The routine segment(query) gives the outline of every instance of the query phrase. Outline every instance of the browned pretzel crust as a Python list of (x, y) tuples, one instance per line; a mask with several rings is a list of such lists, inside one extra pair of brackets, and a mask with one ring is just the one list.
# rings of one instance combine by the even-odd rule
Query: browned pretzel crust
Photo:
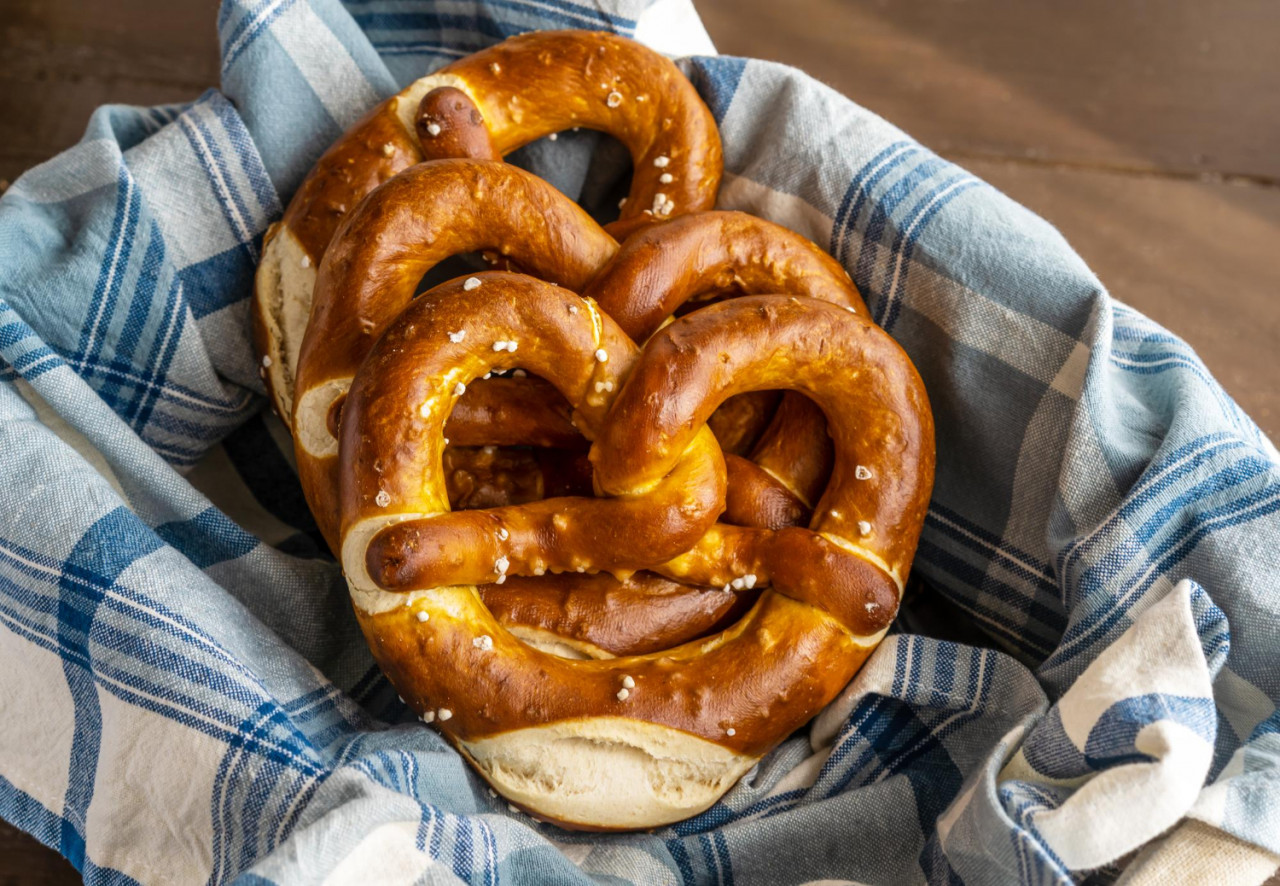
[(514, 575), (501, 585), (489, 583), (479, 588), (482, 601), (499, 622), (516, 636), (553, 646), (558, 642), (590, 658), (644, 654), (671, 648), (724, 627), (743, 614), (754, 600), (750, 595), (725, 594), (722, 590), (691, 587), (643, 570), (620, 582), (607, 574), (562, 574), (553, 582)]
[(522, 34), (455, 62), (440, 71), (442, 78), (458, 78), (423, 97), (414, 121), (425, 159), (462, 156), (486, 159), (501, 157), (539, 138), (577, 126), (602, 131), (618, 138), (630, 151), (634, 168), (630, 194), (621, 211), (620, 222), (655, 219), (712, 208), (718, 191), (723, 161), (719, 133), (710, 112), (686, 77), (666, 58), (628, 39), (607, 32), (547, 31)]
[[(408, 305), (422, 276), (440, 261), (452, 255), (489, 249), (511, 256), (542, 278), (578, 290), (616, 250), (616, 243), (577, 206), (544, 181), (509, 164), (491, 161), (443, 160), (420, 164), (388, 182), (349, 216), (320, 268), (310, 321), (298, 363), (297, 394), (294, 410), (295, 447), (303, 489), (325, 537), (337, 547), (337, 447), (327, 416), (381, 331)], [(520, 420), (522, 433), (537, 415), (530, 411)], [(496, 361), (498, 368), (511, 368), (513, 360)], [(474, 210), (479, 202), (488, 207), (484, 215)], [(434, 330), (441, 337), (460, 329)]]
[(747, 575), (781, 593), (826, 609), (855, 633), (871, 634), (891, 622), (924, 518), (932, 485), (934, 458), (932, 419), (922, 381), (901, 348), (873, 323), (832, 304), (802, 297), (750, 296), (709, 306), (675, 321), (651, 338), (616, 402), (591, 455), (600, 487), (642, 487), (661, 477), (720, 402), (738, 392), (785, 388), (806, 394), (823, 409), (836, 448), (831, 479), (808, 528), (773, 530), (717, 524), (687, 553), (657, 570), (674, 578), (704, 585), (731, 584)]
[[(251, 309), (255, 347), (263, 360), (262, 375), (275, 409), (288, 424), (292, 417), (298, 351), (311, 302), (315, 271), (342, 219), (374, 188), (420, 160), (454, 157), (496, 159), (539, 137), (580, 125), (614, 134), (630, 148), (635, 165), (630, 198), (622, 213), (622, 232), (638, 221), (709, 208), (714, 202), (721, 175), (722, 151), (714, 120), (690, 83), (669, 60), (636, 42), (609, 33), (567, 30), (525, 33), (457, 61), (421, 79), (374, 108), (325, 151), (296, 192), (279, 223), (267, 231)], [(418, 113), (437, 107), (447, 131)], [(423, 98), (443, 87), (425, 106)]]
[[(439, 286), (407, 309), (371, 352), (344, 407), (341, 484), (345, 526), (354, 507), (357, 513), (428, 514), (396, 521), (367, 540), (367, 570), (374, 583), (385, 589), (485, 583), (507, 574), (540, 575), (546, 572), (631, 572), (689, 550), (724, 508), (724, 460), (707, 429), (697, 431), (666, 474), (638, 486), (601, 486), (604, 498), (551, 499), (489, 510), (441, 513), (443, 502), (431, 485), (438, 481), (438, 462), (431, 457), (443, 440), (432, 432), (444, 425), (459, 389), (504, 361), (512, 361), (552, 383), (575, 408), (574, 422), (591, 439), (639, 351), (628, 337), (591, 302), (558, 287), (523, 276), (490, 271), (475, 277), (481, 284), (470, 291), (460, 279)], [(493, 344), (514, 342), (520, 351), (514, 358)], [(456, 342), (444, 330), (466, 330)]]
[[(874, 325), (842, 308), (807, 297), (755, 296), (723, 302), (678, 319), (651, 339), (642, 353), (591, 301), (528, 277), (490, 272), (469, 292), (456, 280), (436, 288), (405, 310), (375, 346), (352, 386), (341, 429), (343, 562), (362, 628), (382, 669), (409, 705), (441, 729), (494, 785), (525, 806), (572, 826), (622, 827), (675, 820), (714, 801), (754, 761), (832, 700), (875, 646), (899, 603), (900, 579), (916, 543), (933, 475), (932, 425), (923, 386), (903, 351)], [(705, 532), (691, 550), (659, 568), (694, 575), (698, 584), (725, 581), (720, 598), (760, 594), (740, 621), (708, 638), (640, 655), (578, 662), (535, 650), (511, 633), (482, 603), (475, 584), (556, 570), (633, 570), (670, 547), (687, 550), (694, 532)], [(521, 366), (551, 382), (575, 408), (574, 422), (593, 443), (596, 484), (608, 497), (449, 514), (439, 466), (443, 428), (458, 387), (496, 365), (490, 341), (514, 341)], [(817, 507), (812, 529), (750, 529), (713, 523), (724, 491), (722, 467), (704, 421), (724, 398), (764, 387), (800, 390), (829, 414), (837, 452), (831, 483)], [(619, 763), (639, 753), (655, 794), (638, 820), (620, 818), (555, 787), (585, 752)], [(691, 799), (675, 810), (658, 784), (687, 777)], [(528, 593), (508, 604), (521, 621), (548, 623)], [(469, 334), (455, 342), (439, 331), (464, 325)], [(677, 603), (698, 609), (705, 601), (681, 595)], [(527, 772), (529, 747), (538, 749), (534, 772)], [(719, 620), (719, 606), (696, 614)]]
[[(787, 293), (829, 301), (865, 318), (869, 313), (845, 269), (808, 239), (780, 226), (741, 212), (719, 211), (692, 214), (649, 227), (630, 236), (583, 293), (597, 301), (635, 341), (644, 341), (684, 303), (711, 294)], [(831, 447), (821, 410), (794, 393), (785, 397), (750, 456), (763, 472), (748, 472), (740, 465), (733, 475), (747, 484), (731, 493), (729, 522), (772, 526), (787, 513), (795, 520), (804, 520), (827, 479), (831, 464)], [(759, 436), (756, 427), (765, 423), (758, 392), (733, 397), (725, 407), (729, 415), (719, 421), (709, 419), (723, 446)]]

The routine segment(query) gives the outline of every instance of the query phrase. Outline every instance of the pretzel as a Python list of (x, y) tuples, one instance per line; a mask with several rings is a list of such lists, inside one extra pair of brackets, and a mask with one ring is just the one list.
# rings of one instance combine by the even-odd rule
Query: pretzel
[[(671, 61), (637, 43), (610, 33), (569, 30), (522, 34), (457, 61), (417, 81), (373, 109), (325, 152), (297, 191), (280, 222), (268, 230), (256, 279), (252, 312), (255, 345), (262, 357), (264, 379), (276, 410), (288, 423), (292, 416), (297, 363), (308, 320), (318, 266), (342, 219), (373, 189), (419, 160), (461, 156), (500, 157), (545, 135), (580, 126), (611, 133), (629, 147), (635, 168), (630, 193), (619, 220), (624, 223), (709, 208), (714, 202), (721, 175), (723, 153), (713, 117), (692, 86)], [(425, 137), (421, 143), (416, 130), (423, 97), (443, 86), (483, 116), (488, 154), (458, 144), (448, 131), (432, 133), (432, 121), (422, 120)]]
[[(781, 592), (826, 609), (850, 627), (865, 626), (865, 620), (893, 617), (927, 507), (934, 463), (932, 419), (923, 385), (910, 361), (894, 341), (871, 322), (825, 302), (799, 297), (751, 296), (712, 305), (684, 317), (654, 335), (614, 406), (610, 421), (591, 452), (598, 485), (645, 484), (661, 473), (682, 442), (726, 396), (752, 389), (796, 389), (814, 400), (826, 415), (836, 454), (831, 477), (807, 529), (792, 527), (775, 530), (716, 523), (691, 550), (655, 570), (678, 580), (736, 590), (744, 574)], [(881, 577), (873, 595), (864, 582), (869, 566)], [(655, 416), (652, 403), (665, 404)]]
[[(643, 342), (684, 303), (715, 293), (759, 293), (784, 292), (826, 300), (865, 318), (869, 313), (846, 271), (834, 259), (809, 240), (785, 228), (742, 212), (699, 212), (652, 226), (630, 236), (585, 290), (631, 337)], [(726, 520), (778, 529), (785, 518), (797, 526), (806, 519), (831, 467), (831, 449), (821, 411), (799, 395), (787, 395), (749, 457), (760, 470), (736, 460), (731, 463), (731, 493)], [(756, 427), (764, 423), (756, 393), (730, 399), (728, 420), (714, 426), (723, 447), (727, 439), (738, 444), (757, 436)]]
[[(491, 272), (469, 296), (458, 281), (439, 286), (408, 307), (377, 343), (351, 388), (341, 429), (342, 562), (362, 629), (383, 671), (411, 707), (443, 732), (498, 791), (524, 807), (567, 826), (606, 829), (652, 828), (707, 809), (761, 756), (833, 699), (881, 639), (898, 605), (901, 573), (915, 548), (933, 478), (932, 425), (922, 384), (902, 350), (876, 326), (846, 310), (811, 298), (757, 295), (716, 304), (679, 319), (650, 339), (643, 353), (592, 302), (530, 278)], [(508, 632), (479, 601), (475, 583), (555, 569), (631, 571), (670, 547), (684, 549), (701, 533), (686, 571), (725, 582), (735, 599), (743, 563), (759, 569), (751, 584), (770, 585), (737, 623), (711, 637), (649, 654), (579, 662), (537, 651)], [(554, 384), (575, 407), (575, 421), (591, 439), (597, 486), (611, 498), (449, 513), (439, 468), (443, 428), (455, 387), (508, 359), (488, 348), (492, 339), (521, 341), (517, 363)], [(837, 448), (832, 480), (817, 508), (813, 529), (750, 530), (713, 523), (723, 489), (718, 452), (704, 421), (732, 393), (766, 388), (799, 389), (825, 408)], [(728, 543), (722, 560), (705, 541), (717, 534)], [(439, 331), (464, 326), (469, 335), (455, 343)]]
[[(337, 456), (336, 417), (352, 377), (379, 334), (410, 303), (419, 281), (428, 270), (447, 257), (489, 248), (510, 256), (542, 278), (577, 290), (616, 252), (616, 242), (571, 201), (546, 182), (510, 164), (489, 161), (441, 160), (419, 164), (389, 181), (348, 216), (325, 257), (317, 281), (314, 304), (299, 358), (293, 421), (295, 449), (302, 486), (324, 536), (337, 551)], [(514, 441), (530, 442), (533, 430), (528, 412), (515, 423)], [(533, 399), (548, 387), (530, 379), (501, 381), (502, 386), (525, 385)], [(492, 443), (500, 440), (474, 433), (466, 441)], [(562, 419), (547, 422), (562, 431)]]

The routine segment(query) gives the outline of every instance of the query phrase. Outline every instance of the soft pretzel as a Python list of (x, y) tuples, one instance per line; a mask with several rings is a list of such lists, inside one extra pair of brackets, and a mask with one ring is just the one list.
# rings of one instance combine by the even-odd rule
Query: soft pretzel
[[(611, 420), (591, 451), (598, 484), (644, 484), (659, 475), (684, 438), (728, 395), (751, 389), (787, 388), (808, 394), (825, 412), (837, 454), (831, 477), (807, 530), (794, 527), (775, 530), (718, 523), (689, 551), (656, 570), (671, 577), (699, 584), (738, 588), (737, 580), (746, 573), (782, 592), (826, 609), (852, 628), (893, 617), (927, 507), (934, 466), (932, 418), (924, 388), (913, 366), (895, 341), (868, 320), (853, 317), (829, 304), (798, 297), (756, 296), (713, 305), (687, 316), (654, 336), (615, 405)], [(665, 404), (654, 417), (653, 402)], [(869, 566), (879, 577), (871, 583)]]
[(280, 223), (268, 230), (255, 283), (253, 315), (255, 345), (262, 356), (264, 380), (277, 410), (287, 423), (292, 415), (297, 363), (310, 312), (316, 271), (341, 220), (375, 187), (421, 159), (485, 155), (423, 119), (425, 155), (416, 130), (421, 101), (436, 88), (447, 87), (481, 114), (493, 156), (500, 157), (542, 136), (578, 126), (609, 132), (629, 147), (635, 168), (629, 197), (620, 221), (660, 217), (709, 208), (714, 202), (721, 175), (721, 146), (714, 120), (690, 83), (669, 60), (633, 41), (609, 33), (570, 30), (535, 32), (516, 36), (453, 63), (417, 81), (373, 109), (325, 152), (295, 194)]
[[(612, 829), (653, 827), (706, 809), (768, 750), (833, 699), (881, 638), (897, 607), (900, 575), (916, 544), (933, 475), (932, 425), (921, 382), (900, 348), (874, 325), (840, 307), (809, 298), (757, 296), (723, 302), (678, 319), (651, 339), (643, 353), (590, 301), (529, 278), (494, 272), (468, 295), (458, 280), (435, 288), (405, 310), (375, 346), (351, 389), (342, 425), (342, 561), (362, 628), (382, 669), (408, 703), (449, 737), (492, 785), (515, 803), (568, 826)], [(480, 602), (476, 582), (555, 569), (630, 571), (645, 557), (719, 532), (728, 545), (723, 559), (702, 542), (686, 571), (735, 589), (770, 584), (739, 622), (707, 639), (647, 654), (576, 662), (535, 650), (509, 633)], [(487, 347), (492, 339), (521, 341), (516, 363), (552, 382), (575, 407), (575, 420), (593, 444), (597, 483), (612, 499), (449, 513), (439, 468), (443, 429), (456, 386), (510, 360)], [(818, 505), (813, 529), (750, 530), (710, 525), (720, 504), (703, 496), (714, 490), (715, 449), (704, 420), (731, 393), (766, 387), (800, 390), (825, 407), (837, 448), (832, 481)], [(439, 330), (465, 325), (469, 335), (454, 343)], [(606, 507), (619, 522), (602, 523)]]
[[(811, 241), (787, 229), (746, 213), (720, 211), (691, 214), (646, 228), (630, 236), (584, 291), (635, 340), (644, 341), (685, 302), (713, 293), (753, 294), (782, 292), (825, 300), (866, 318), (868, 311), (844, 268)], [(729, 522), (780, 528), (780, 519), (806, 520), (816, 494), (824, 486), (831, 463), (831, 447), (821, 411), (800, 395), (786, 395), (749, 457), (759, 471), (737, 462), (731, 466), (733, 487), (726, 518)], [(727, 405), (738, 426), (728, 421), (714, 428), (734, 442), (757, 436), (752, 425), (762, 425), (756, 392), (731, 399)]]
[[(617, 245), (568, 199), (537, 178), (511, 165), (493, 162), (450, 160), (423, 163), (388, 182), (351, 214), (322, 264), (311, 323), (300, 360), (294, 426), (300, 479), (321, 531), (337, 551), (337, 434), (350, 378), (381, 331), (411, 300), (419, 279), (435, 263), (455, 253), (490, 248), (514, 258), (544, 277), (579, 289), (615, 251)], [(564, 399), (540, 378), (499, 378), (468, 383), (447, 424), (446, 437), (455, 445), (510, 444), (569, 447), (582, 438), (569, 417)], [(456, 507), (497, 503), (497, 493), (508, 492), (514, 501), (530, 502), (536, 490), (548, 491), (545, 470), (533, 470), (523, 479), (515, 474), (520, 461), (512, 457), (499, 475), (478, 477), (475, 470), (448, 473), (450, 498)], [(558, 641), (593, 650), (595, 641), (575, 635), (574, 607), (565, 605)], [(662, 628), (666, 635), (692, 636), (697, 624), (675, 621)], [(600, 648), (613, 653), (629, 651), (633, 635), (623, 635)], [(495, 612), (514, 619), (511, 593), (491, 602)], [(736, 497), (744, 514), (761, 498)], [(661, 611), (678, 620), (686, 610), (671, 605)], [(484, 193), (487, 216), (480, 214), (474, 194)], [(639, 598), (618, 587), (618, 604)], [(681, 592), (697, 597), (701, 591), (688, 587)], [(553, 590), (566, 584), (556, 579)]]
[[(618, 244), (570, 200), (546, 182), (510, 164), (489, 161), (441, 160), (419, 164), (387, 182), (350, 214), (325, 257), (317, 281), (313, 310), (299, 358), (293, 425), (300, 480), (323, 535), (337, 549), (337, 441), (333, 418), (358, 367), (382, 330), (409, 304), (423, 275), (446, 257), (489, 248), (514, 258), (542, 278), (578, 290), (616, 250)], [(516, 420), (524, 442), (532, 442), (531, 412)], [(519, 381), (536, 388), (534, 380)]]
[[(573, 406), (575, 423), (589, 440), (603, 423), (605, 411), (639, 353), (635, 345), (595, 304), (564, 289), (524, 276), (489, 271), (474, 277), (481, 285), (467, 290), (462, 280), (449, 281), (423, 296), (387, 331), (362, 368), (361, 378), (370, 379), (362, 406), (352, 391), (343, 412), (342, 438), (354, 454), (344, 459), (340, 477), (344, 516), (342, 558), (346, 565), (354, 536), (368, 551), (374, 579), (385, 587), (402, 582), (401, 572), (427, 584), (482, 584), (507, 574), (541, 575), (550, 572), (632, 572), (690, 549), (723, 509), (725, 474), (723, 457), (709, 430), (699, 427), (662, 477), (647, 479), (642, 486), (599, 484), (603, 497), (546, 500), (502, 508), (451, 512), (431, 482), (439, 464), (430, 457), (432, 448), (442, 446), (442, 432), (407, 446), (408, 428), (442, 428), (459, 389), (485, 373), (514, 363), (552, 383)], [(346, 501), (383, 501), (368, 526), (350, 528)], [(492, 348), (492, 344), (517, 342), (519, 354)], [(377, 517), (384, 513), (400, 514), (391, 527)], [(445, 330), (466, 331), (456, 342)]]

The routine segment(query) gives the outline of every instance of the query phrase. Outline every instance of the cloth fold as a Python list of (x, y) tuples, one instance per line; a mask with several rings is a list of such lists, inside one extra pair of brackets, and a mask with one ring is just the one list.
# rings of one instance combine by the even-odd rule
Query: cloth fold
[[(79, 145), (18, 179), (0, 201), (0, 500), (0, 759), (0, 815), (61, 851), (93, 882), (702, 882), (1033, 883), (1109, 882), (1139, 850), (1185, 819), (1229, 842), (1240, 869), (1255, 872), (1280, 851), (1280, 454), (1179, 339), (1114, 300), (1051, 226), (887, 123), (792, 68), (716, 55), (687, 0), (224, 0), (218, 17), (223, 85), (182, 107), (99, 109)], [(434, 732), (417, 723), (373, 665), (349, 611), (345, 586), (300, 498), (285, 430), (267, 414), (248, 334), (248, 299), (262, 234), (321, 151), (371, 105), (432, 68), (515, 33), (546, 27), (599, 28), (630, 35), (675, 55), (711, 107), (723, 134), (727, 168), (719, 205), (754, 212), (815, 239), (847, 267), (878, 322), (902, 343), (924, 376), (937, 423), (938, 478), (915, 569), (928, 588), (908, 601), (893, 633), (842, 696), (702, 816), (649, 834), (574, 835), (508, 810)], [(583, 131), (531, 146), (513, 158), (593, 208), (627, 172), (607, 139)]]

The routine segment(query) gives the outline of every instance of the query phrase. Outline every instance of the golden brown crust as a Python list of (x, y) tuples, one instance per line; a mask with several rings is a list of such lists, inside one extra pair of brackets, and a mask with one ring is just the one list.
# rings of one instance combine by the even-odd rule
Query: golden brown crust
[(495, 146), (479, 109), (466, 93), (455, 87), (443, 86), (430, 91), (421, 99), (415, 119), (415, 128), (424, 159), (466, 158), (488, 160), (501, 160), (502, 156)]
[(807, 525), (813, 510), (781, 483), (753, 462), (739, 456), (726, 454), (727, 486), (725, 511), (721, 520), (730, 524), (770, 529)]
[(591, 646), (616, 656), (646, 654), (668, 649), (729, 625), (754, 602), (752, 597), (683, 584), (643, 570), (620, 582), (606, 574), (563, 574), (551, 582), (515, 575), (501, 585), (485, 584), (479, 588), (482, 601), (504, 627), (530, 627)]
[[(659, 218), (707, 209), (714, 205), (722, 170), (722, 148), (714, 118), (689, 81), (670, 60), (628, 39), (611, 33), (570, 30), (533, 32), (516, 36), (448, 65), (441, 72), (465, 83), (471, 101), (481, 114), (497, 156), (503, 156), (543, 136), (579, 126), (612, 134), (629, 149), (633, 163), (633, 180), (620, 220)], [(477, 150), (472, 136), (454, 141), (449, 125), (470, 121), (469, 109), (436, 103), (428, 111), (441, 131), (421, 139), (426, 159), (444, 157), (459, 149)]]
[[(934, 456), (932, 419), (922, 382), (901, 348), (872, 322), (829, 303), (802, 297), (751, 296), (711, 305), (670, 324), (649, 340), (591, 453), (599, 486), (642, 486), (663, 475), (691, 435), (726, 397), (751, 389), (790, 389), (812, 397), (826, 414), (836, 453), (831, 478), (808, 530), (783, 529), (779, 533), (718, 525), (693, 551), (658, 571), (697, 584), (735, 575), (715, 572), (726, 559), (739, 561), (762, 580), (767, 573), (779, 591), (806, 600), (824, 591), (813, 570), (835, 576), (859, 569), (868, 556), (878, 558), (899, 588), (911, 560), (932, 487)], [(841, 599), (825, 606), (855, 631), (888, 624), (897, 608), (883, 587), (834, 586)], [(804, 567), (789, 551), (807, 548), (815, 563), (808, 568), (781, 569), (770, 560), (783, 554), (789, 566)]]
[[(413, 709), (425, 713), (448, 709), (451, 719), (437, 726), (456, 739), (470, 740), (539, 724), (608, 714), (668, 726), (746, 754), (761, 755), (806, 722), (841, 691), (875, 645), (854, 640), (840, 624), (803, 603), (767, 591), (745, 617), (717, 636), (646, 655), (591, 661), (571, 661), (534, 650), (509, 634), (481, 603), (473, 589), (449, 589), (448, 602), (456, 617), (429, 603), (400, 607), (378, 614), (355, 610), (372, 652), (391, 683)], [(626, 676), (634, 685), (624, 700), (617, 698)], [(414, 617), (420, 607), (430, 615), (421, 623)], [(475, 644), (488, 636), (491, 646)]]
[(810, 510), (827, 484), (834, 459), (833, 443), (827, 432), (827, 422), (820, 408), (812, 401), (799, 393), (790, 393), (782, 398), (773, 420), (751, 450), (750, 459)]
[[(350, 215), (320, 267), (310, 321), (300, 355), (294, 412), (295, 446), (303, 489), (324, 535), (335, 548), (337, 540), (337, 455), (312, 451), (302, 425), (309, 421), (302, 413), (312, 395), (327, 410), (326, 385), (347, 384), (381, 331), (408, 305), (422, 276), (438, 262), (452, 255), (488, 249), (513, 256), (541, 278), (578, 290), (616, 249), (616, 243), (579, 208), (546, 182), (508, 164), (490, 161), (442, 160), (419, 164), (388, 183)], [(477, 200), (489, 207), (484, 215), (473, 211)], [(436, 329), (438, 337), (460, 330)]]
[[(566, 30), (525, 33), (462, 59), (415, 83), (372, 109), (323, 154), (292, 198), (279, 225), (269, 231), (263, 247), (282, 232), (295, 239), (309, 267), (317, 267), (345, 214), (381, 183), (421, 160), (463, 157), (495, 160), (540, 137), (579, 125), (614, 134), (630, 148), (635, 168), (629, 202), (621, 221), (627, 233), (640, 221), (710, 208), (714, 203), (721, 175), (722, 151), (715, 121), (691, 84), (669, 60), (638, 43), (610, 33)], [(257, 355), (277, 361), (276, 369), (261, 373), (274, 406), (288, 425), (291, 421), (295, 368), (290, 355), (297, 345), (273, 340), (296, 333), (281, 329), (277, 312), (286, 295), (260, 273), (255, 285), (251, 314)], [(310, 282), (305, 283), (300, 297), (309, 298)]]
[[(480, 285), (466, 291), (462, 280), (440, 285), (408, 307), (370, 352), (344, 406), (341, 482), (344, 526), (383, 514), (432, 515), (395, 523), (374, 536), (367, 550), (368, 572), (376, 584), (387, 589), (490, 582), (507, 572), (529, 575), (550, 571), (632, 571), (674, 556), (694, 545), (724, 508), (724, 462), (708, 431), (696, 432), (668, 472), (641, 487), (603, 486), (607, 498), (551, 499), (489, 510), (444, 513), (437, 484), (439, 434), (457, 396), (472, 379), (509, 360), (555, 385), (575, 408), (575, 422), (588, 438), (593, 437), (637, 354), (635, 346), (596, 306), (564, 289), (524, 276), (489, 271), (476, 277)], [(516, 341), (517, 355), (492, 346)], [(454, 342), (445, 330), (466, 331)]]
[[(343, 567), (362, 595), (400, 589), (407, 604), (356, 609), (375, 656), (402, 696), (417, 710), (451, 714), (441, 728), (455, 740), (469, 741), (547, 723), (609, 714), (671, 727), (746, 754), (761, 754), (825, 705), (854, 673), (896, 610), (900, 590), (893, 574), (910, 561), (932, 481), (932, 426), (920, 380), (900, 348), (874, 325), (841, 308), (814, 299), (759, 295), (718, 304), (681, 318), (653, 337), (642, 353), (588, 301), (530, 278), (492, 272), (467, 296), (457, 281), (435, 288), (404, 312), (376, 345), (351, 390), (342, 429)], [(791, 527), (775, 531), (716, 524), (684, 555), (658, 568), (693, 575), (702, 586), (723, 578), (728, 592), (771, 584), (745, 618), (712, 638), (649, 654), (602, 661), (570, 661), (533, 650), (509, 634), (468, 585), (497, 577), (538, 574), (551, 563), (562, 568), (625, 568), (667, 545), (663, 535), (679, 535), (695, 522), (707, 529), (717, 508), (704, 508), (680, 471), (708, 433), (701, 424), (730, 393), (767, 387), (801, 390), (827, 409), (838, 450), (832, 484), (820, 502), (813, 530)], [(452, 384), (485, 372), (495, 360), (485, 343), (518, 340), (522, 366), (553, 383), (575, 407), (575, 421), (591, 439), (599, 487), (623, 496), (602, 503), (649, 510), (647, 522), (629, 521), (625, 538), (592, 525), (606, 516), (565, 499), (531, 530), (518, 508), (446, 514), (437, 456)], [(869, 515), (882, 522), (883, 534), (851, 543), (847, 529)], [(430, 331), (466, 323), (470, 347)], [(623, 380), (620, 393), (601, 392), (601, 383)], [(743, 567), (759, 570), (742, 584)]]
[[(716, 295), (783, 293), (820, 299), (844, 307), (860, 317), (869, 317), (864, 303), (843, 267), (811, 241), (783, 227), (742, 212), (710, 210), (656, 224), (627, 238), (585, 291), (637, 341), (646, 341), (665, 319), (688, 301)], [(769, 495), (777, 501), (785, 489), (810, 508), (830, 474), (831, 446), (821, 412), (797, 395), (786, 396), (751, 458), (778, 482)], [(764, 402), (757, 391), (733, 398), (708, 420), (728, 452), (742, 454), (737, 447), (758, 437)], [(735, 504), (745, 506), (753, 499), (763, 505), (764, 487), (757, 477), (751, 489), (735, 496)], [(748, 512), (735, 510), (732, 522), (750, 518)], [(762, 512), (751, 524), (764, 519)]]
[(494, 377), (490, 379), (479, 379), (469, 385), (450, 416), (444, 434), (455, 445), (515, 445), (564, 448), (585, 446), (585, 442), (571, 421), (571, 406), (552, 386), (539, 378)]
[(749, 456), (765, 430), (771, 424), (781, 398), (781, 392), (763, 391), (739, 395), (729, 399), (708, 418), (708, 425), (726, 455)]
[(630, 236), (582, 293), (592, 298), (637, 342), (643, 342), (686, 301), (711, 293), (765, 294), (776, 293), (813, 297), (848, 307), (861, 317), (869, 316), (862, 300), (843, 267), (811, 241), (783, 227), (745, 213), (733, 211), (708, 211), (676, 218), (650, 226)]

